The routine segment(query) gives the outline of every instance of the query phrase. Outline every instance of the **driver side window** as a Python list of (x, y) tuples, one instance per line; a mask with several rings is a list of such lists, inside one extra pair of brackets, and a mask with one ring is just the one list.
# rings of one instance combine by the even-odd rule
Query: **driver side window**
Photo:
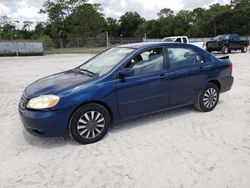
[(141, 53), (135, 56), (129, 63), (126, 67), (128, 68), (132, 68), (134, 70), (134, 74), (135, 76), (140, 75), (142, 75), (163, 70), (163, 53), (162, 48), (155, 48), (157, 49), (148, 50)]

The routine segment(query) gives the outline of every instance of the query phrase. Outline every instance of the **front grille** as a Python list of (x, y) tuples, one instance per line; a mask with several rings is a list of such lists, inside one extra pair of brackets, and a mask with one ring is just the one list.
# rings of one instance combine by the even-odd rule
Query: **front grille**
[(217, 46), (217, 42), (216, 41), (214, 42), (209, 42), (208, 45), (210, 47), (216, 47)]
[(25, 109), (26, 109), (26, 106), (29, 100), (23, 95), (22, 96), (19, 104), (20, 108)]

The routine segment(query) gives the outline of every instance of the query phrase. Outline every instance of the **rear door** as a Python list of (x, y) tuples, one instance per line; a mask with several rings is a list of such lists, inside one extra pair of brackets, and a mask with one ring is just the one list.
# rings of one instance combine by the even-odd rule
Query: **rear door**
[(229, 47), (232, 49), (239, 49), (243, 46), (240, 44), (240, 37), (237, 35), (230, 35), (229, 38)]
[(169, 72), (168, 77), (170, 81), (170, 106), (177, 106), (185, 104), (191, 104), (196, 98), (200, 90), (204, 84), (207, 79), (206, 68), (207, 70), (207, 65), (204, 59), (198, 52), (191, 48), (181, 47), (172, 47), (168, 49), (169, 65)]

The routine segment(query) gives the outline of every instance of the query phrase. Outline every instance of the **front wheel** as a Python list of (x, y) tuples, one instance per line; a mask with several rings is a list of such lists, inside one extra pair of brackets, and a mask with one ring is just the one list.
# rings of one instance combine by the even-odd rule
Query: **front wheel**
[(218, 102), (219, 98), (219, 90), (216, 84), (212, 83), (208, 83), (205, 87), (200, 93), (197, 101), (195, 105), (194, 105), (197, 110), (204, 112), (208, 112), (213, 110), (216, 106)]
[(110, 117), (109, 113), (106, 108), (105, 109), (102, 105), (96, 104), (86, 104), (75, 111), (71, 119), (70, 124), (69, 126), (71, 135), (73, 139), (82, 144), (88, 144), (96, 142), (102, 139), (106, 134), (109, 128), (110, 124)]
[(225, 45), (222, 49), (222, 53), (224, 54), (228, 54), (229, 52), (229, 48), (226, 46)]
[(208, 48), (206, 48), (206, 52), (207, 50), (210, 54), (212, 51)]
[(247, 51), (247, 47), (246, 46), (242, 48), (241, 51), (242, 53), (246, 53)]

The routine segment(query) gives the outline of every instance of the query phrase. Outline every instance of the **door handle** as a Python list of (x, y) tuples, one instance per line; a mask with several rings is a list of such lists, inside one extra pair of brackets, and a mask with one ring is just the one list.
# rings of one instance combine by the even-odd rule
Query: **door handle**
[(166, 74), (160, 74), (160, 79), (164, 79), (168, 77), (167, 76)]
[(203, 67), (199, 67), (200, 72), (201, 71), (204, 71), (206, 69)]

